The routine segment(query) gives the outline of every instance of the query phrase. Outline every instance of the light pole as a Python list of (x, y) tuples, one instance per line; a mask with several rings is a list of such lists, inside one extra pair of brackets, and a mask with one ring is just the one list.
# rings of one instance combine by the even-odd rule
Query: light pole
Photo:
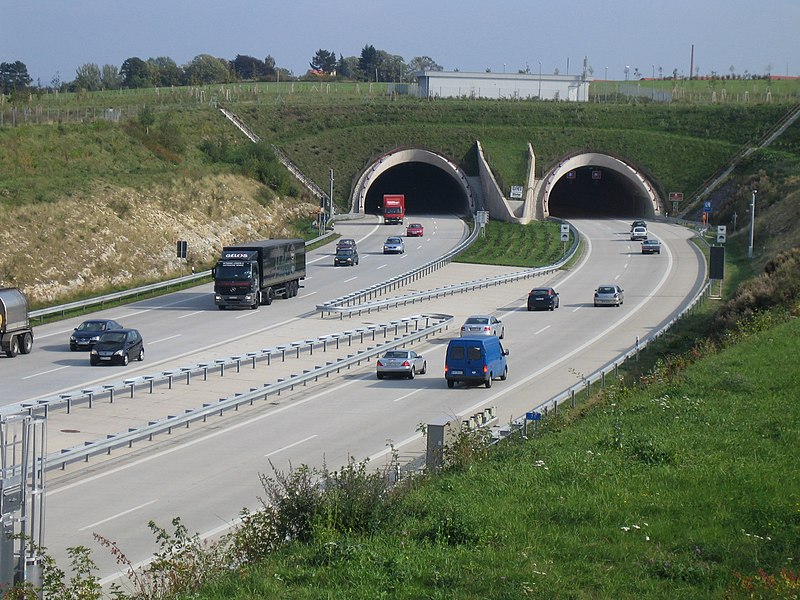
[(332, 168), (329, 170), (330, 180), (330, 188), (329, 203), (330, 201), (329, 210), (329, 222), (333, 218), (334, 214), (333, 187), (334, 189), (334, 172)]
[(748, 250), (748, 258), (753, 259), (754, 233), (755, 207), (756, 195), (757, 191), (753, 189), (752, 193), (752, 197), (750, 206), (751, 212), (750, 235)]
[(542, 65), (541, 61), (538, 62), (539, 68), (539, 82), (538, 88), (539, 86), (538, 96), (541, 101), (541, 87), (542, 69)]

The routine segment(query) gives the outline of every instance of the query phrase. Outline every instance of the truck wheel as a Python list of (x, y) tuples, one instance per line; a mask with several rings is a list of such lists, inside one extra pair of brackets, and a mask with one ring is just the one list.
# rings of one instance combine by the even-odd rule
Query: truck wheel
[(268, 306), (271, 305), (274, 297), (274, 293), (272, 288), (268, 287), (262, 297), (263, 303), (264, 304)]
[(26, 332), (21, 336), (20, 353), (24, 354), (28, 354), (31, 352), (33, 345), (33, 337), (30, 332)]
[(12, 336), (9, 341), (9, 345), (6, 351), (6, 356), (10, 358), (17, 356), (19, 349), (19, 341), (17, 336)]

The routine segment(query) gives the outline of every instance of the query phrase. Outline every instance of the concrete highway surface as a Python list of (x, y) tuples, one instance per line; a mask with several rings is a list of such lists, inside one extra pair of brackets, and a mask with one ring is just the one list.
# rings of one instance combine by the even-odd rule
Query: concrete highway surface
[[(0, 361), (0, 377), (13, 379), (10, 403), (87, 385), (107, 369), (109, 378), (129, 377), (135, 370), (152, 372), (221, 355), (230, 355), (318, 335), (428, 311), (455, 315), (452, 329), (413, 347), (427, 358), (428, 373), (413, 380), (376, 380), (373, 362), (254, 406), (106, 457), (47, 474), (45, 545), (64, 567), (66, 547), (84, 545), (93, 549), (100, 576), (107, 582), (120, 574), (112, 556), (91, 539), (94, 532), (116, 541), (133, 563), (146, 561), (157, 548), (146, 523), (151, 519), (169, 530), (171, 518), (179, 516), (190, 531), (209, 537), (229, 528), (243, 507), (257, 508), (261, 491), (258, 474), (303, 465), (338, 469), (351, 458), (378, 467), (386, 464), (392, 448), (405, 458), (423, 452), (424, 444), (417, 426), (445, 416), (463, 417), (489, 406), (496, 407), (500, 422), (506, 422), (541, 404), (626, 350), (674, 316), (701, 287), (705, 279), (705, 259), (690, 240), (692, 233), (678, 226), (652, 222), (650, 231), (663, 242), (661, 255), (641, 255), (639, 242), (629, 241), (629, 222), (615, 219), (573, 221), (585, 238), (585, 251), (571, 270), (348, 319), (322, 319), (312, 305), (403, 271), (442, 253), (462, 240), (466, 230), (459, 220), (440, 216), (416, 219), (425, 224), (426, 237), (406, 239), (406, 256), (378, 255), (383, 240), (397, 228), (368, 220), (336, 226), (340, 234), (359, 240), (360, 266), (332, 268), (332, 244), (312, 253), (308, 281), (296, 299), (277, 301), (256, 311), (216, 311), (209, 285), (108, 312), (116, 319), (143, 332), (148, 350), (145, 362), (117, 368), (89, 368), (88, 357), (71, 355), (65, 344), (73, 322), (53, 324), (36, 332), (38, 344), (30, 356)], [(448, 390), (442, 373), (445, 346), (468, 314), (494, 313), (505, 322), (505, 345), (510, 351), (508, 380), (495, 382), (492, 388), (459, 386)], [(90, 428), (100, 434), (105, 423), (112, 433), (145, 414), (152, 400), (139, 396), (134, 400), (120, 400), (92, 417), (88, 408), (68, 417), (51, 417), (49, 440), (65, 444), (64, 430)], [(271, 381), (282, 372), (258, 369), (181, 388), (159, 400), (164, 410), (199, 404)], [(518, 269), (454, 264), (412, 284), (418, 290)], [(526, 312), (527, 291), (549, 284), (560, 293), (561, 307), (551, 312)], [(593, 291), (598, 285), (616, 283), (625, 290), (625, 303), (620, 307), (593, 307)], [(44, 355), (37, 364), (25, 365), (24, 360)]]

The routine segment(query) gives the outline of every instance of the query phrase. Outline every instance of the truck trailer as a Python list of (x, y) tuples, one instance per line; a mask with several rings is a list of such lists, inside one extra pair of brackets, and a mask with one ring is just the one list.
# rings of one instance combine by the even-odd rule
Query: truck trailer
[(300, 282), (306, 276), (306, 261), (305, 242), (301, 239), (276, 239), (250, 242), (224, 247), (219, 260), (212, 271), (214, 282), (215, 304), (222, 310), (228, 307), (248, 307), (255, 310), (261, 304), (270, 305), (275, 297), (290, 298), (296, 296), (300, 287)]
[(5, 352), (6, 356), (12, 358), (20, 353), (27, 354), (31, 352), (33, 345), (33, 331), (29, 323), (27, 298), (18, 288), (0, 288), (0, 349)]
[(404, 222), (405, 212), (405, 199), (403, 194), (387, 194), (383, 196), (383, 204), (382, 209), (385, 224), (401, 224)]

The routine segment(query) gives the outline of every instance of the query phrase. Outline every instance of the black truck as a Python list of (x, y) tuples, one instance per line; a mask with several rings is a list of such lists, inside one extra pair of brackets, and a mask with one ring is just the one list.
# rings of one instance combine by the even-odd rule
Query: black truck
[(17, 288), (0, 288), (0, 349), (5, 352), (6, 356), (11, 358), (16, 357), (18, 353), (27, 354), (31, 352), (33, 345), (33, 332), (29, 322), (27, 300), (23, 293)]
[(300, 287), (300, 281), (305, 278), (306, 270), (305, 242), (301, 239), (276, 239), (250, 242), (224, 247), (220, 258), (212, 272), (214, 279), (215, 304), (222, 310), (228, 307), (248, 307), (255, 309), (262, 304), (270, 305), (275, 297), (290, 298), (296, 296)]

